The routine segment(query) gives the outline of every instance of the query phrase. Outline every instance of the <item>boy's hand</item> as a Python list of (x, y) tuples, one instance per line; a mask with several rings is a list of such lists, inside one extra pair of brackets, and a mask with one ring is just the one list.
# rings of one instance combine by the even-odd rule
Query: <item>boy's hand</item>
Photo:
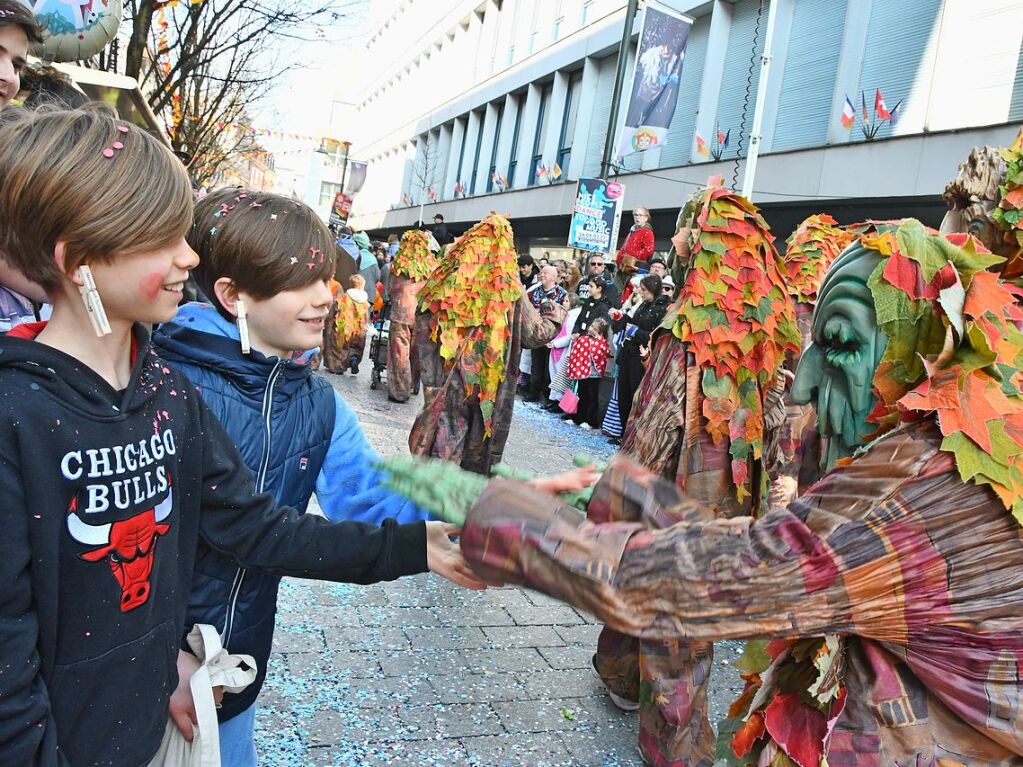
[[(169, 703), (169, 715), (187, 742), (191, 743), (194, 737), (193, 730), (198, 723), (194, 702), (190, 686), (191, 677), (200, 668), (200, 662), (195, 656), (185, 650), (179, 650), (177, 661), (177, 667), (179, 679), (178, 685), (171, 697)], [(213, 692), (215, 704), (219, 707), (223, 701), (224, 689), (221, 685), (213, 688)]]
[(177, 661), (177, 668), (179, 679), (177, 687), (170, 697), (169, 706), (169, 715), (187, 742), (191, 743), (193, 739), (193, 728), (198, 722), (190, 686), (191, 677), (200, 666), (198, 659), (187, 651), (179, 650)]
[(487, 583), (477, 578), (464, 558), (459, 546), (450, 540), (449, 536), (458, 534), (461, 530), (458, 526), (442, 522), (427, 522), (427, 562), (430, 571), (439, 575), (462, 587), (474, 590), (486, 590)]

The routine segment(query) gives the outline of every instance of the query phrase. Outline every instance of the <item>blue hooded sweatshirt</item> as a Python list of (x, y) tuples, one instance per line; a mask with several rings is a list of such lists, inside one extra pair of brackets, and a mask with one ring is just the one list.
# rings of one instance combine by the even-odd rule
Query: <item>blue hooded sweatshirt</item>
[[(256, 490), (273, 494), (278, 502), (305, 511), (313, 491), (325, 515), (333, 521), (350, 520), (379, 524), (389, 517), (403, 523), (428, 519), (428, 513), (382, 486), (382, 477), (374, 464), (380, 459), (369, 444), (353, 412), (325, 378), (315, 374), (300, 356), (297, 361), (268, 357), (253, 349), (249, 355), (242, 355), (237, 327), (208, 304), (193, 303), (182, 306), (174, 320), (158, 328), (152, 340), (162, 358), (185, 374), (194, 383), (235, 444), (255, 476)], [(264, 676), (272, 642), (278, 578), (241, 568), (218, 552), (200, 549), (187, 623), (210, 623), (220, 631), (230, 652), (252, 654), (259, 665), (259, 679), (242, 693), (226, 695), (219, 719), (224, 722), (248, 708), (256, 698)]]

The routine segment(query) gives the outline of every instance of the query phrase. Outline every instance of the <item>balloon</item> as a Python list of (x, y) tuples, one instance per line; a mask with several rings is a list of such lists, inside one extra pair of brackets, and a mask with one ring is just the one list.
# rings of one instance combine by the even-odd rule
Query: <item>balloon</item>
[(99, 53), (115, 36), (122, 18), (122, 0), (34, 0), (33, 11), (44, 32), (44, 42), (33, 51), (45, 60), (55, 62), (70, 62), (89, 58)]

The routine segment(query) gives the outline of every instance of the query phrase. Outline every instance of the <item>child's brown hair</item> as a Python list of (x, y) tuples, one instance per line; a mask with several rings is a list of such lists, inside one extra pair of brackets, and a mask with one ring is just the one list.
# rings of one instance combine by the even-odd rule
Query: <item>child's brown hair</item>
[(0, 27), (7, 26), (19, 26), (24, 31), (29, 43), (43, 43), (42, 30), (32, 11), (25, 5), (17, 0), (0, 0)]
[(221, 315), (233, 321), (235, 317), (222, 308), (213, 288), (219, 278), (230, 278), (237, 288), (259, 299), (267, 299), (281, 292), (305, 287), (316, 281), (327, 281), (333, 277), (335, 244), (329, 230), (314, 211), (306, 205), (285, 196), (236, 188), (215, 191), (197, 203), (194, 224), (188, 237), (189, 244), (200, 256), (200, 264), (194, 271), (196, 282)]
[(169, 149), (144, 131), (119, 120), (111, 108), (92, 103), (81, 109), (58, 109), (43, 107), (34, 111), (8, 107), (0, 115), (0, 250), (6, 261), (26, 277), (52, 292), (59, 286), (63, 275), (53, 255), (58, 240), (65, 243), (64, 271), (69, 275), (85, 262), (109, 262), (119, 256), (154, 250), (185, 236), (192, 219), (193, 193), (185, 170)]

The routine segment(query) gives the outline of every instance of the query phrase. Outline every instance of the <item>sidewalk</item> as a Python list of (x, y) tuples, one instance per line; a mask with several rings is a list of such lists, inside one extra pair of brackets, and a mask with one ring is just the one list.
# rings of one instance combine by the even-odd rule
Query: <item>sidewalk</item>
[[(386, 584), (362, 587), (289, 580), (282, 583), (276, 639), (256, 725), (261, 764), (269, 767), (414, 765), (500, 767), (639, 767), (636, 714), (624, 714), (611, 705), (589, 665), (600, 627), (589, 617), (537, 593), (511, 587), (478, 593), (462, 590), (435, 576), (423, 575)], [(552, 474), (568, 468), (576, 451), (606, 459), (613, 449), (599, 437), (568, 426), (518, 401), (506, 461), (514, 466)], [(367, 369), (358, 378), (328, 376), (357, 413), (373, 446), (383, 454), (407, 453), (405, 441), (418, 404), (389, 404), (384, 393), (369, 390)], [(738, 682), (730, 672), (711, 711), (725, 707)], [(735, 659), (735, 646), (719, 649), (719, 659)]]

